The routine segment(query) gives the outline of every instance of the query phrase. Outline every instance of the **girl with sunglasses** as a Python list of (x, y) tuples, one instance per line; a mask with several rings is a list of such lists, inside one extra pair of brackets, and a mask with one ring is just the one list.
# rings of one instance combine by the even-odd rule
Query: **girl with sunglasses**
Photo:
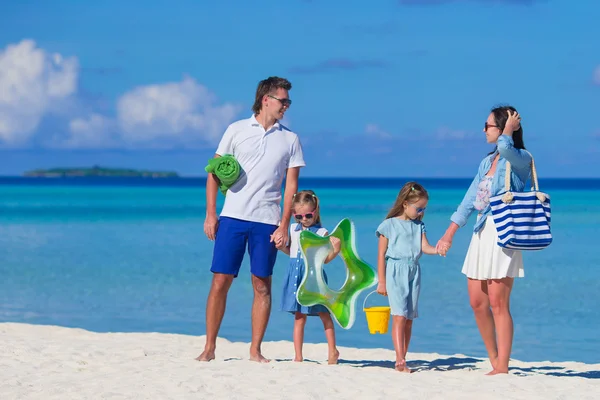
[[(307, 307), (298, 303), (296, 299), (296, 291), (304, 275), (305, 265), (300, 249), (300, 233), (305, 229), (322, 236), (328, 235), (327, 230), (321, 226), (318, 198), (312, 190), (303, 190), (294, 195), (292, 206), (296, 222), (290, 226), (289, 245), (279, 244), (277, 248), (290, 256), (290, 262), (284, 280), (281, 310), (294, 314), (295, 318), (293, 336), (295, 355), (294, 361), (299, 362), (303, 361), (302, 349), (303, 345), (305, 324), (308, 316), (319, 316), (323, 324), (328, 345), (328, 364), (336, 364), (339, 357), (339, 353), (336, 346), (334, 323), (328, 310), (323, 305), (318, 305)], [(340, 240), (331, 236), (332, 249), (325, 260), (327, 264), (336, 257), (340, 250)]]
[(412, 372), (407, 368), (405, 360), (411, 336), (413, 319), (418, 316), (417, 308), (420, 290), (420, 270), (419, 259), (422, 253), (429, 254), (438, 254), (435, 247), (429, 244), (422, 219), (429, 199), (427, 191), (419, 184), (415, 182), (408, 182), (401, 189), (393, 206), (383, 222), (378, 227), (376, 233), (379, 239), (378, 252), (378, 282), (377, 293), (388, 297), (390, 305), (392, 318), (392, 338), (396, 356), (395, 369), (402, 372)]

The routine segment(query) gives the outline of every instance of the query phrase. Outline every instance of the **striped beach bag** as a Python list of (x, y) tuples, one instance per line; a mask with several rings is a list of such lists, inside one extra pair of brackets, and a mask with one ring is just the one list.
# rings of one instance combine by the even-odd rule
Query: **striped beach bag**
[(531, 162), (532, 180), (533, 186), (529, 192), (510, 192), (511, 167), (509, 162), (506, 163), (505, 193), (490, 197), (490, 204), (493, 218), (498, 234), (498, 245), (504, 248), (518, 250), (542, 250), (552, 243), (552, 236), (550, 227), (551, 221), (551, 213), (550, 196), (546, 193), (540, 191), (535, 164), (532, 156)]

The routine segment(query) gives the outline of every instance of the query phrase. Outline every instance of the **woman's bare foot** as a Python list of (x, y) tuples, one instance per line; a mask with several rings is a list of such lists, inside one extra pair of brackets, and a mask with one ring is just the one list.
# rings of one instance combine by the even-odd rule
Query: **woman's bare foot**
[(490, 358), (490, 363), (492, 367), (493, 370), (495, 370), (497, 366), (498, 359), (497, 357), (495, 358)]
[(300, 356), (295, 356), (294, 360), (292, 361), (297, 362), (303, 362), (303, 358), (300, 354)]
[(263, 356), (262, 355), (260, 352), (256, 352), (256, 353), (251, 352), (250, 357), (250, 361), (253, 361), (261, 363), (269, 363), (271, 360), (268, 359)]
[(194, 360), (205, 362), (207, 362), (215, 359), (215, 351), (213, 350), (205, 350)]
[(396, 362), (395, 367), (396, 370), (400, 372), (411, 373), (412, 371), (406, 366), (406, 362), (405, 360), (401, 360), (401, 361)]
[(330, 353), (328, 359), (328, 364), (330, 365), (334, 365), (338, 363), (339, 355), (339, 351), (336, 349), (334, 353)]
[(487, 373), (486, 375), (491, 376), (501, 374), (508, 374), (508, 370), (503, 370), (493, 369), (493, 370)]

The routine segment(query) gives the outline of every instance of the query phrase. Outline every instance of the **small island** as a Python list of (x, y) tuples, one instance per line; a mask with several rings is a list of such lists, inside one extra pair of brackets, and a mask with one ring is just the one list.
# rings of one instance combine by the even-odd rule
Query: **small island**
[(24, 177), (136, 177), (159, 178), (174, 178), (179, 176), (176, 172), (168, 171), (154, 171), (119, 168), (109, 168), (97, 166), (94, 166), (90, 168), (62, 168), (38, 169), (24, 172)]

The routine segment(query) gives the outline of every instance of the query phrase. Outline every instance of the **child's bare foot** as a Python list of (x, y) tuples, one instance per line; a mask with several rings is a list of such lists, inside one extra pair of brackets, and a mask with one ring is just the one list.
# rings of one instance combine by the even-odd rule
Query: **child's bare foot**
[(396, 370), (400, 372), (411, 373), (412, 371), (406, 366), (406, 362), (405, 360), (401, 360), (401, 361), (396, 362), (395, 367)]
[(328, 359), (328, 363), (329, 365), (333, 365), (338, 363), (339, 355), (339, 351), (336, 349), (334, 353), (330, 353)]

